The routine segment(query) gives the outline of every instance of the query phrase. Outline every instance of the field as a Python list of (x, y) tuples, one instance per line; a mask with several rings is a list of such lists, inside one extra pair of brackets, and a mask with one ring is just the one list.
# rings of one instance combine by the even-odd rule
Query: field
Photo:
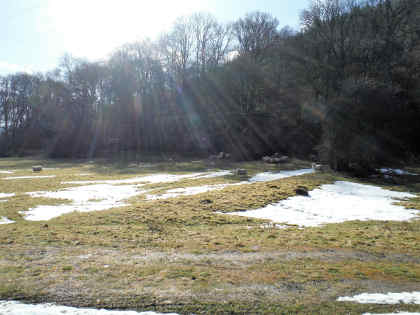
[[(309, 190), (338, 181), (357, 181), (336, 173), (315, 173), (269, 181), (238, 185), (243, 179), (231, 174), (207, 177), (193, 174), (243, 168), (252, 176), (260, 172), (308, 168), (310, 163), (297, 160), (278, 166), (258, 162), (194, 161), (129, 162), (125, 161), (58, 161), (54, 160), (6, 158), (0, 160), (0, 193), (5, 194), (0, 200), (0, 216), (16, 222), (0, 225), (0, 300), (21, 300), (34, 303), (51, 302), (71, 306), (185, 313), (300, 313), (349, 314), (420, 311), (419, 304), (363, 304), (336, 301), (338, 297), (351, 296), (364, 292), (375, 293), (420, 291), (420, 220), (398, 221), (354, 221), (303, 228), (297, 225), (289, 225), (279, 228), (268, 221), (222, 213), (260, 208), (295, 195), (297, 186), (306, 186)], [(102, 185), (98, 189), (110, 188), (117, 206), (108, 210), (66, 213), (48, 220), (36, 221), (25, 220), (25, 211), (41, 206), (54, 206), (66, 210), (74, 206), (68, 198), (56, 199), (42, 192), (55, 192), (85, 186), (81, 181), (95, 181), (89, 185)], [(369, 182), (389, 189), (414, 193), (418, 196), (398, 203), (408, 208), (420, 210), (420, 176), (403, 175), (388, 179), (380, 177)], [(160, 199), (168, 191), (204, 185), (221, 188), (192, 195), (186, 194), (170, 198)], [(133, 178), (162, 173), (180, 175), (176, 181), (137, 183)], [(129, 184), (139, 193), (130, 194), (127, 202), (116, 201), (116, 194)], [(82, 202), (100, 204), (102, 194)], [(44, 165), (42, 173), (32, 173), (32, 165)], [(46, 176), (38, 178), (9, 178), (7, 177)], [(410, 168), (413, 173), (420, 173), (420, 168)]]

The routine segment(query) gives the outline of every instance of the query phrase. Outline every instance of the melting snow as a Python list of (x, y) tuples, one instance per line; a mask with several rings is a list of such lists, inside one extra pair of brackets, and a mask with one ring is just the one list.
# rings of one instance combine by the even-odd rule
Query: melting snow
[[(26, 304), (18, 302), (12, 301), (0, 301), (0, 314), (17, 315), (30, 315), (34, 314), (53, 315), (59, 314), (74, 315), (157, 315), (163, 313), (147, 312), (123, 311), (117, 311), (101, 309), (77, 308), (72, 307), (60, 306), (52, 304), (39, 304), (35, 305), (31, 304)], [(166, 315), (176, 315), (178, 314), (172, 313)]]
[(324, 185), (319, 189), (316, 189), (310, 192), (310, 197), (298, 196), (292, 197), (275, 204), (269, 205), (261, 209), (240, 212), (228, 213), (230, 214), (271, 220), (275, 222), (292, 224), (302, 226), (317, 226), (329, 223), (337, 223), (354, 220), (388, 220), (403, 221), (416, 218), (420, 211), (416, 210), (410, 210), (400, 206), (393, 205), (394, 198), (403, 198), (416, 197), (412, 194), (385, 190), (375, 186), (339, 181), (334, 184)]
[(104, 210), (112, 208), (126, 205), (123, 200), (130, 198), (140, 193), (134, 185), (117, 186), (106, 184), (96, 184), (98, 185), (93, 185), (74, 187), (52, 192), (32, 192), (27, 194), (33, 197), (40, 197), (64, 199), (68, 199), (72, 201), (72, 203), (55, 206), (47, 205), (41, 205), (23, 212), (26, 220), (34, 221), (47, 220), (61, 215), (67, 213), (75, 211), (83, 212)]
[(197, 173), (181, 175), (167, 174), (159, 174), (137, 177), (119, 180), (105, 180), (83, 181), (76, 181), (62, 182), (65, 184), (124, 184), (147, 183), (158, 183), (175, 182), (183, 179), (190, 178), (209, 178), (228, 175), (232, 172), (228, 171), (217, 171), (219, 172), (207, 173)]
[(12, 174), (15, 172), (13, 171), (9, 171), (5, 170), (7, 171), (0, 171), (0, 174)]
[(10, 220), (6, 217), (0, 217), (0, 225), (3, 224), (8, 224), (16, 222), (11, 220)]
[(10, 194), (4, 193), (0, 193), (0, 198), (6, 198), (15, 196), (15, 194), (13, 193), (8, 193)]
[(48, 175), (46, 176), (25, 176), (11, 177), (7, 177), (3, 178), (3, 180), (7, 180), (24, 179), (31, 179), (48, 178), (52, 178), (57, 176), (55, 175)]
[[(267, 172), (263, 173), (260, 173), (249, 179), (249, 181), (243, 181), (233, 184), (227, 184), (207, 185), (191, 187), (173, 189), (169, 190), (165, 193), (160, 195), (146, 195), (148, 200), (164, 199), (176, 197), (178, 196), (193, 195), (210, 191), (215, 190), (220, 190), (226, 188), (224, 187), (233, 186), (247, 184), (254, 182), (262, 182), (271, 181), (288, 177), (296, 176), (313, 173), (313, 169), (304, 169), (300, 170), (288, 171), (283, 171), (276, 173)], [(229, 171), (220, 171), (220, 172), (208, 174), (209, 175), (200, 176), (200, 178), (206, 178), (218, 176), (224, 176), (232, 173)]]
[(376, 293), (372, 294), (368, 293), (364, 293), (357, 295), (353, 297), (339, 297), (336, 301), (347, 302), (355, 302), (365, 304), (401, 304), (399, 303), (408, 304), (420, 304), (420, 292), (411, 292), (413, 293), (405, 292), (400, 293), (392, 293), (382, 294)]
[(222, 189), (227, 186), (225, 185), (203, 185), (205, 186), (201, 186), (182, 188), (178, 188), (169, 190), (165, 193), (160, 195), (147, 195), (146, 198), (148, 200), (154, 200), (172, 198), (180, 196), (193, 195), (210, 191), (218, 189)]
[[(56, 206), (46, 205), (41, 205), (22, 212), (25, 216), (25, 219), (33, 221), (48, 220), (66, 213), (77, 211), (81, 212), (98, 211), (126, 205), (123, 201), (146, 191), (138, 191), (139, 183), (158, 183), (173, 182), (188, 178), (200, 179), (205, 178), (210, 178), (228, 175), (233, 172), (224, 170), (210, 173), (197, 173), (181, 175), (165, 174), (159, 174), (119, 180), (107, 180), (79, 181), (63, 182), (69, 184), (86, 184), (83, 186), (68, 188), (53, 192), (32, 192), (27, 194), (33, 197), (40, 197), (64, 199), (70, 200), (72, 204), (65, 204)], [(243, 181), (235, 184), (220, 184), (181, 188), (172, 189), (161, 195), (147, 195), (147, 200), (163, 199), (176, 197), (182, 195), (193, 195), (213, 190), (219, 190), (229, 186), (242, 185), (251, 183), (251, 181)], [(277, 173), (264, 173), (256, 175), (252, 181), (268, 181), (293, 176), (305, 174), (313, 172), (312, 168), (303, 170), (291, 171), (285, 171)]]
[(409, 172), (404, 170), (398, 169), (384, 168), (379, 169), (379, 171), (383, 174), (390, 174), (405, 175), (417, 175), (419, 174)]
[(296, 176), (313, 173), (315, 172), (311, 167), (310, 169), (306, 169), (287, 171), (283, 171), (274, 173), (272, 172), (268, 172), (260, 173), (249, 179), (250, 182), (263, 182), (276, 180), (289, 177)]
[(248, 184), (248, 182), (238, 182), (240, 183), (230, 184), (225, 184), (207, 185), (191, 187), (171, 189), (166, 192), (166, 193), (159, 195), (147, 195), (146, 198), (148, 200), (152, 200), (172, 198), (180, 196), (194, 195), (210, 191), (224, 189), (225, 187), (232, 186), (240, 185), (244, 184)]
[[(67, 188), (59, 191), (35, 192), (27, 193), (33, 197), (39, 197), (63, 199), (67, 199), (71, 200), (72, 204), (54, 205), (41, 205), (22, 212), (27, 220), (33, 221), (48, 220), (66, 213), (77, 211), (79, 212), (98, 211), (127, 205), (123, 201), (146, 191), (138, 191), (138, 186), (128, 184), (143, 183), (149, 183), (172, 182), (187, 178), (208, 178), (227, 175), (231, 171), (219, 171), (211, 173), (198, 173), (183, 175), (160, 174), (119, 180), (80, 181), (66, 182), (74, 184), (93, 184), (91, 185)], [(183, 194), (189, 194), (186, 188)], [(116, 185), (118, 184), (126, 184), (124, 185)]]
[(224, 176), (231, 175), (232, 173), (232, 171), (224, 170), (223, 171), (219, 171), (206, 174), (202, 175), (199, 175), (199, 178), (211, 178)]

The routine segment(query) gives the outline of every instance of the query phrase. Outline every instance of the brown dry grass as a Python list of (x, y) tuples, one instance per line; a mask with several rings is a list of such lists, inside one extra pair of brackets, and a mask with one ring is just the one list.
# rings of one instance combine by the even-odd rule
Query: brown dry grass
[[(127, 178), (141, 174), (160, 172), (166, 170), (180, 172), (201, 171), (210, 166), (203, 162), (160, 163), (160, 167), (135, 168), (104, 163), (76, 163), (44, 161), (60, 169), (43, 171), (42, 175), (57, 175), (54, 179), (30, 181), (4, 181), (2, 177), (32, 174), (29, 167), (39, 161), (0, 159), (0, 169), (18, 169), (14, 175), (0, 175), (0, 192), (16, 192), (17, 196), (0, 205), (0, 215), (15, 219), (18, 223), (0, 226), (0, 299), (24, 299), (28, 301), (52, 301), (79, 306), (144, 309), (197, 313), (230, 312), (348, 313), (420, 310), (418, 306), (373, 306), (334, 302), (338, 295), (350, 295), (364, 291), (395, 291), (420, 290), (420, 221), (401, 222), (357, 221), (303, 229), (293, 226), (283, 230), (263, 225), (264, 220), (224, 215), (219, 213), (258, 208), (294, 195), (296, 186), (304, 185), (310, 189), (343, 178), (336, 174), (313, 174), (264, 183), (228, 187), (222, 190), (164, 200), (145, 201), (143, 196), (132, 198), (129, 206), (91, 213), (72, 213), (44, 222), (27, 222), (21, 218), (19, 211), (41, 204), (55, 204), (63, 201), (28, 197), (24, 192), (62, 189), (61, 181)], [(162, 193), (172, 188), (236, 182), (237, 178), (229, 176), (223, 178), (203, 179), (189, 179), (173, 183), (148, 185), (155, 193)], [(251, 163), (217, 165), (221, 168), (236, 167), (247, 168), (250, 174), (275, 167), (257, 162)], [(420, 198), (414, 198), (403, 205), (420, 209)], [(411, 182), (393, 189), (408, 189), (419, 192), (415, 183)], [(308, 165), (297, 161), (295, 168)], [(91, 176), (79, 176), (89, 172)]]

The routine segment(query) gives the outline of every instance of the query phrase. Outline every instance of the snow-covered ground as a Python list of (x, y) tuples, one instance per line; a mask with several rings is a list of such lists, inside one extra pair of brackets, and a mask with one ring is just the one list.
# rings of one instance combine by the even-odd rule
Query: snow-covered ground
[(375, 293), (364, 293), (351, 297), (339, 297), (336, 301), (347, 302), (354, 302), (364, 304), (420, 304), (420, 292), (403, 292), (401, 293), (389, 293), (385, 294)]
[(47, 220), (57, 217), (63, 214), (75, 211), (83, 212), (98, 211), (126, 205), (123, 200), (130, 198), (141, 193), (135, 185), (123, 185), (97, 184), (96, 185), (78, 186), (57, 191), (37, 192), (27, 193), (33, 197), (39, 197), (63, 199), (67, 199), (72, 201), (72, 204), (54, 205), (41, 205), (22, 212), (26, 220), (34, 221)]
[(260, 173), (256, 175), (249, 179), (250, 182), (264, 182), (276, 180), (294, 176), (298, 176), (306, 174), (310, 174), (316, 172), (311, 168), (309, 169), (294, 170), (288, 171), (272, 172), (268, 172)]
[(15, 194), (13, 193), (0, 193), (0, 198), (6, 198), (15, 196)]
[(417, 175), (419, 174), (409, 172), (404, 170), (399, 169), (385, 168), (380, 168), (378, 171), (383, 174), (388, 174), (405, 175)]
[[(415, 197), (411, 194), (389, 191), (374, 186), (345, 182), (337, 182), (332, 185), (325, 185), (320, 188), (310, 192), (310, 197), (296, 196), (261, 209), (243, 212), (231, 213), (239, 215), (267, 219), (281, 223), (293, 224), (301, 226), (316, 226), (327, 223), (335, 223), (353, 220), (408, 220), (416, 217), (419, 211), (415, 210), (408, 210), (392, 204), (395, 200), (391, 198), (400, 198)], [(27, 193), (33, 197), (44, 197), (70, 200), (71, 204), (55, 205), (41, 205), (22, 212), (27, 220), (37, 221), (50, 219), (74, 211), (82, 212), (103, 210), (126, 205), (125, 200), (148, 191), (138, 189), (148, 183), (162, 183), (173, 182), (188, 178), (201, 179), (229, 175), (231, 171), (219, 171), (208, 173), (196, 173), (183, 175), (159, 174), (120, 180), (79, 181), (67, 183), (80, 184), (86, 184), (82, 186), (67, 188), (57, 191)], [(249, 180), (233, 184), (220, 184), (178, 188), (169, 190), (161, 195), (147, 194), (146, 199), (150, 200), (171, 198), (183, 195), (193, 195), (214, 190), (220, 190), (230, 186), (248, 184), (255, 182), (269, 181), (294, 176), (312, 173), (312, 168), (293, 171), (284, 171), (276, 173), (260, 173)]]
[[(16, 222), (11, 220), (10, 220), (6, 217), (0, 217), (0, 225), (3, 224), (8, 224)], [(1, 312), (0, 314), (1, 315)]]
[(219, 190), (224, 188), (228, 185), (224, 184), (220, 184), (218, 185), (208, 185), (191, 187), (181, 188), (171, 189), (169, 190), (165, 193), (158, 195), (148, 194), (146, 197), (147, 200), (151, 200), (166, 199), (181, 196), (193, 195), (210, 191), (215, 190)]
[[(63, 182), (67, 184), (79, 184), (83, 186), (68, 188), (57, 191), (35, 192), (27, 193), (33, 197), (40, 197), (62, 199), (67, 199), (71, 201), (71, 204), (55, 205), (41, 205), (22, 212), (26, 220), (36, 221), (43, 220), (48, 220), (66, 213), (76, 211), (83, 212), (104, 210), (125, 205), (124, 200), (146, 192), (138, 189), (145, 184), (175, 182), (187, 178), (198, 179), (219, 177), (232, 174), (232, 171), (222, 170), (223, 171), (195, 173), (182, 175), (166, 174), (158, 174), (119, 180), (107, 180), (79, 181)], [(149, 200), (172, 198), (183, 195), (193, 195), (209, 191), (222, 189), (229, 186), (242, 185), (251, 183), (251, 181), (242, 181), (242, 182), (231, 184), (221, 184), (179, 188), (168, 190), (165, 194), (157, 195), (150, 194), (145, 197)], [(281, 178), (300, 175), (309, 173), (309, 170), (286, 171), (275, 173), (263, 173), (256, 176), (254, 181), (269, 181)]]
[[(71, 204), (53, 205), (41, 205), (22, 212), (26, 220), (34, 221), (49, 220), (64, 214), (76, 211), (81, 212), (97, 211), (104, 210), (116, 207), (125, 206), (124, 200), (146, 192), (137, 189), (147, 183), (158, 183), (173, 182), (188, 178), (210, 178), (230, 174), (230, 171), (220, 171), (208, 173), (196, 173), (183, 175), (159, 174), (132, 178), (121, 180), (78, 181), (66, 183), (81, 184), (86, 184), (88, 185), (63, 189), (58, 191), (33, 192), (27, 193), (32, 197), (40, 197), (62, 199), (67, 199), (71, 201)], [(188, 194), (187, 190), (184, 192), (176, 192), (179, 194)], [(199, 193), (196, 188), (195, 193)]]
[(205, 178), (210, 178), (224, 176), (232, 173), (229, 171), (216, 171), (218, 172), (204, 173), (196, 173), (180, 175), (168, 174), (157, 174), (137, 177), (119, 180), (104, 180), (82, 181), (73, 181), (63, 182), (63, 184), (109, 184), (113, 185), (122, 184), (128, 184), (145, 183), (149, 184), (160, 183), (175, 182), (183, 179), (194, 178), (200, 179)]
[(42, 176), (21, 176), (13, 177), (9, 177), (1, 178), (4, 180), (8, 180), (25, 179), (37, 179), (52, 178), (57, 176), (55, 175), (46, 175)]
[[(220, 190), (230, 186), (235, 186), (239, 185), (250, 184), (254, 182), (263, 182), (272, 181), (289, 177), (296, 176), (313, 173), (315, 171), (312, 169), (303, 169), (299, 170), (274, 172), (268, 172), (260, 173), (254, 176), (247, 181), (242, 181), (237, 183), (231, 184), (224, 184), (208, 185), (189, 187), (172, 189), (163, 194), (159, 195), (153, 195), (151, 194), (146, 197), (149, 200), (163, 199), (172, 198), (180, 196), (193, 195), (210, 191), (216, 190)], [(222, 171), (218, 174), (228, 175), (232, 173), (229, 171)], [(200, 178), (205, 178), (210, 176), (205, 175), (204, 176), (200, 176)]]
[(392, 198), (403, 198), (416, 197), (412, 194), (385, 190), (379, 187), (354, 183), (350, 182), (339, 181), (333, 184), (325, 185), (310, 192), (310, 197), (296, 196), (287, 199), (260, 209), (241, 212), (228, 213), (230, 214), (271, 220), (274, 222), (292, 224), (302, 226), (317, 226), (329, 223), (337, 223), (354, 220), (388, 220), (403, 221), (415, 218), (420, 212), (417, 210), (410, 210), (400, 206), (394, 205), (395, 200)]
[[(79, 308), (68, 307), (64, 306), (60, 306), (52, 304), (26, 304), (18, 302), (12, 301), (0, 301), (0, 315), (41, 315), (55, 315), (59, 314), (74, 315), (158, 315), (163, 313), (149, 312), (123, 311), (117, 311), (101, 309)], [(169, 313), (165, 315), (178, 315), (173, 313)]]
[(2, 170), (1, 169), (0, 174), (12, 174), (15, 172), (13, 171), (6, 170)]
[(171, 189), (167, 191), (167, 192), (163, 194), (157, 195), (150, 194), (146, 196), (147, 201), (148, 200), (153, 200), (173, 198), (175, 197), (182, 196), (194, 195), (215, 190), (220, 190), (230, 186), (234, 186), (246, 184), (249, 184), (249, 182), (238, 182), (240, 183), (228, 184), (221, 184), (209, 185), (197, 186), (181, 188)]

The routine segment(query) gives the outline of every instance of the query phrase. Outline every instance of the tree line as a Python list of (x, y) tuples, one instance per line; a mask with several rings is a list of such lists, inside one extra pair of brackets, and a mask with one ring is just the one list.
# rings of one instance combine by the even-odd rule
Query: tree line
[(92, 62), (64, 55), (59, 68), (44, 74), (18, 73), (0, 77), (0, 148), (3, 155), (42, 151), (54, 157), (73, 157), (92, 156), (124, 151), (147, 152), (176, 152), (182, 154), (206, 155), (220, 151), (229, 152), (237, 158), (252, 159), (275, 152), (301, 157), (316, 156), (337, 170), (368, 169), (377, 164), (416, 157), (420, 152), (420, 77), (420, 3), (416, 0), (316, 0), (300, 14), (301, 28), (298, 32), (288, 27), (279, 29), (279, 20), (268, 13), (252, 12), (232, 23), (220, 23), (211, 14), (199, 13), (177, 19), (171, 29), (154, 41), (148, 39), (124, 45), (113, 52), (107, 60)]

